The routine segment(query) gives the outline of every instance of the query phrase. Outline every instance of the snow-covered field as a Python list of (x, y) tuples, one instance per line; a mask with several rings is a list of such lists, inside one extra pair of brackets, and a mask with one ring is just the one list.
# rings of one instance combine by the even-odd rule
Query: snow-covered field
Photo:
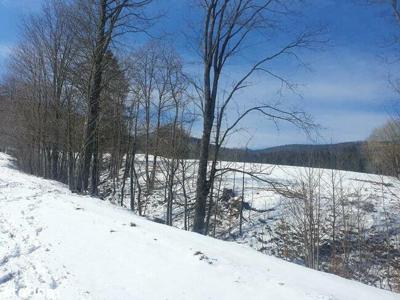
[[(218, 163), (218, 168), (228, 170), (216, 179), (213, 197), (217, 210), (220, 214), (214, 223), (214, 214), (211, 219), (209, 232), (219, 238), (226, 240), (234, 240), (248, 245), (267, 254), (277, 254), (276, 246), (272, 241), (275, 237), (276, 227), (283, 218), (288, 223), (291, 214), (287, 212), (288, 199), (284, 194), (288, 191), (292, 193), (298, 192), (303, 193), (302, 186), (306, 185), (306, 189), (314, 189), (314, 198), (319, 198), (321, 213), (327, 218), (321, 218), (321, 223), (325, 226), (331, 226), (329, 218), (331, 216), (333, 192), (336, 196), (336, 209), (338, 215), (345, 209), (349, 225), (357, 227), (356, 222), (362, 220), (364, 231), (375, 232), (386, 226), (390, 227), (397, 241), (400, 236), (400, 180), (391, 177), (365, 173), (325, 169), (253, 163), (226, 162), (222, 161)], [(194, 205), (196, 181), (197, 160), (185, 160), (185, 173), (180, 168), (176, 174), (177, 179), (174, 185), (174, 203), (172, 209), (173, 226), (184, 229), (184, 213), (183, 172), (186, 178), (185, 190), (189, 205)], [(166, 220), (167, 206), (165, 201), (166, 163), (168, 159), (158, 157), (157, 176), (156, 188), (147, 197), (142, 195), (144, 215), (161, 220)], [(243, 226), (242, 235), (239, 235), (239, 220), (237, 208), (233, 209), (231, 205), (234, 200), (240, 201), (243, 187), (244, 201), (248, 204), (243, 211)], [(136, 160), (139, 176), (142, 187), (146, 186), (146, 180), (144, 162), (144, 155), (139, 154)], [(114, 193), (109, 193), (105, 198), (116, 204), (120, 201), (121, 179)], [(124, 206), (130, 208), (129, 178), (125, 186)], [(106, 180), (107, 172), (101, 190), (105, 193), (112, 190), (110, 179)], [(222, 201), (224, 189), (235, 192), (235, 197)], [(120, 179), (124, 169), (120, 170)], [(151, 155), (149, 161), (154, 160)], [(241, 170), (245, 171), (244, 177)], [(342, 202), (344, 207), (340, 207)]]
[(62, 184), (26, 175), (14, 169), (8, 156), (0, 153), (0, 299), (203, 299), (338, 299), (346, 300), (357, 299), (400, 299), (399, 295), (325, 273), (315, 271), (262, 254), (246, 246), (218, 240), (154, 223), (136, 216), (128, 210), (116, 207), (100, 200), (73, 194)]

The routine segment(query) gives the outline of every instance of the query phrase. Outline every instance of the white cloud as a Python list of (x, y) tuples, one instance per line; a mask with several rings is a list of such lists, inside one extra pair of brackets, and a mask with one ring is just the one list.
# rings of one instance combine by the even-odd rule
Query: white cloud
[(248, 119), (244, 127), (247, 129), (238, 132), (229, 139), (227, 145), (231, 147), (245, 147), (249, 141), (249, 148), (263, 148), (273, 146), (289, 144), (328, 143), (333, 143), (363, 140), (367, 138), (374, 128), (383, 124), (389, 119), (385, 113), (363, 112), (327, 111), (315, 116), (316, 122), (320, 123), (323, 127), (319, 132), (320, 137), (311, 140), (303, 131), (291, 125), (281, 123), (278, 129), (271, 123), (259, 116), (254, 115)]
[[(303, 70), (296, 73), (284, 69), (280, 70), (281, 75), (287, 73), (294, 82), (301, 84), (299, 90), (302, 98), (286, 90), (282, 95), (276, 95), (280, 85), (276, 80), (262, 76), (255, 77), (252, 81), (253, 85), (241, 91), (236, 98), (236, 107), (231, 109), (229, 119), (233, 120), (236, 115), (237, 107), (241, 110), (252, 105), (256, 102), (280, 100), (286, 107), (297, 106), (311, 113), (317, 122), (325, 129), (320, 131), (321, 137), (319, 142), (323, 143), (353, 141), (365, 139), (375, 127), (382, 125), (389, 118), (384, 108), (387, 103), (397, 97), (388, 82), (388, 75), (390, 68), (372, 54), (360, 53), (341, 49), (334, 53), (324, 53), (311, 58), (314, 62), (312, 71), (308, 72)], [(311, 143), (309, 139), (296, 128), (282, 124), (278, 133), (275, 126), (258, 115), (253, 115), (243, 120), (241, 126), (248, 130), (239, 132), (229, 140), (228, 145), (235, 147), (244, 147), (251, 137), (250, 146), (258, 148), (283, 144), (300, 143)], [(242, 73), (245, 68), (236, 66), (230, 72), (232, 78)], [(225, 81), (224, 85), (228, 85)]]
[(4, 59), (4, 58), (8, 57), (9, 53), (10, 55), (11, 49), (12, 47), (10, 45), (6, 44), (0, 44), (0, 59)]

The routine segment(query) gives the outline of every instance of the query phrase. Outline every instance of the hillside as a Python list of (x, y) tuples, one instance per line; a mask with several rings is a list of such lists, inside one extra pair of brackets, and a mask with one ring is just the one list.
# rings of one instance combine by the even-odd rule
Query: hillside
[(226, 160), (275, 164), (296, 166), (330, 168), (360, 172), (371, 172), (375, 171), (368, 163), (368, 159), (364, 149), (364, 142), (346, 142), (348, 143), (326, 144), (299, 144), (285, 145), (261, 149), (248, 149), (250, 150), (224, 148), (221, 155)]
[(399, 299), (398, 295), (328, 274), (315, 271), (262, 254), (247, 247), (194, 234), (151, 222), (137, 216), (125, 209), (118, 208), (100, 200), (73, 194), (62, 184), (26, 175), (14, 169), (7, 155), (0, 155), (0, 242), (0, 299), (244, 299)]
[[(223, 240), (234, 241), (248, 245), (264, 254), (276, 256), (292, 262), (333, 273), (378, 287), (397, 291), (399, 287), (398, 282), (400, 250), (399, 246), (400, 228), (400, 209), (398, 196), (400, 189), (400, 182), (394, 178), (363, 173), (325, 169), (220, 161), (217, 167), (224, 170), (223, 176), (217, 177), (212, 195), (212, 204), (208, 205), (207, 234)], [(172, 203), (168, 201), (166, 190), (168, 171), (171, 161), (161, 157), (157, 159), (155, 184), (151, 191), (147, 192), (146, 159), (144, 155), (137, 155), (135, 161), (138, 179), (131, 196), (129, 177), (123, 185), (124, 168), (120, 170), (119, 179), (112, 178), (105, 167), (100, 191), (102, 197), (117, 205), (130, 208), (148, 218), (160, 223), (168, 223), (181, 229), (191, 228), (195, 195), (197, 160), (182, 160), (176, 172), (172, 189)], [(153, 157), (149, 156), (149, 162), (153, 161)], [(103, 163), (107, 166), (107, 157)], [(132, 195), (135, 200), (132, 207)]]
[[(350, 142), (329, 144), (294, 144), (277, 146), (260, 149), (249, 149), (222, 147), (220, 151), (220, 159), (227, 161), (262, 163), (296, 166), (329, 168), (359, 172), (377, 172), (373, 166), (369, 163), (366, 151), (365, 142), (361, 141)], [(186, 156), (188, 158), (197, 158), (199, 154), (200, 140), (193, 137), (187, 137), (185, 143), (190, 150)]]

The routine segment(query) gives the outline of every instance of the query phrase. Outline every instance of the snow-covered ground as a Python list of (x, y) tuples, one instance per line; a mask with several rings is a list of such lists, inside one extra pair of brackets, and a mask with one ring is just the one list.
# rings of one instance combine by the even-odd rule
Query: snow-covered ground
[(14, 169), (8, 156), (0, 153), (0, 299), (203, 299), (332, 299), (342, 300), (361, 299), (400, 299), (400, 295), (381, 290), (325, 273), (315, 271), (262, 254), (246, 246), (218, 240), (154, 223), (136, 216), (128, 210), (116, 207), (100, 200), (73, 194), (63, 185), (24, 174)]
[[(376, 269), (383, 266), (381, 259), (385, 259), (385, 254), (379, 252), (371, 242), (382, 244), (382, 239), (388, 232), (396, 255), (400, 239), (400, 180), (392, 177), (373, 174), (327, 169), (253, 163), (247, 163), (220, 161), (217, 167), (224, 170), (223, 176), (217, 177), (213, 194), (214, 204), (210, 219), (209, 234), (224, 240), (231, 240), (248, 245), (266, 254), (284, 257), (289, 260), (304, 263), (302, 255), (283, 256), (281, 244), (282, 240), (277, 228), (284, 222), (297, 229), (297, 223), (302, 217), (298, 215), (293, 220), (293, 203), (302, 204), (297, 198), (289, 202), (288, 192), (313, 198), (314, 214), (318, 214), (320, 230), (320, 246), (326, 245), (325, 250), (331, 245), (333, 206), (336, 212), (336, 229), (340, 234), (359, 233), (370, 240), (365, 242), (372, 248), (372, 257), (365, 266), (379, 273)], [(192, 218), (195, 196), (197, 160), (184, 160), (185, 167), (178, 169), (174, 186), (172, 213), (172, 226), (184, 229), (184, 206), (187, 199), (189, 228)], [(155, 188), (148, 195), (143, 191), (141, 196), (143, 215), (161, 221), (166, 220), (167, 208), (165, 183), (169, 160), (158, 156)], [(100, 191), (104, 198), (121, 206), (121, 189), (124, 167), (120, 171), (119, 180), (112, 182), (108, 170), (104, 171)], [(375, 276), (360, 270), (349, 277), (372, 285), (388, 288), (385, 275)], [(145, 156), (139, 153), (135, 161), (137, 172), (142, 190), (146, 190)], [(242, 234), (239, 234), (239, 202), (243, 194), (245, 203), (243, 214)], [(123, 206), (130, 208), (129, 177), (125, 185)], [(332, 253), (325, 251), (320, 268), (329, 271), (329, 261)], [(228, 194), (224, 198), (224, 191), (231, 191), (234, 195)], [(149, 161), (153, 162), (153, 157), (149, 156)], [(295, 244), (299, 241), (289, 241)], [(108, 163), (106, 158), (104, 165)], [(334, 205), (331, 199), (335, 199)]]

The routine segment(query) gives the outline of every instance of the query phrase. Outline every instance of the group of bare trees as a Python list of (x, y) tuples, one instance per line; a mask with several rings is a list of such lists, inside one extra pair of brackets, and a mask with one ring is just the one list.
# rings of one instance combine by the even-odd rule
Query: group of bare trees
[[(170, 207), (174, 197), (172, 188), (175, 184), (177, 169), (188, 148), (190, 127), (193, 122), (192, 100), (188, 92), (189, 80), (183, 69), (183, 61), (173, 47), (159, 41), (150, 41), (122, 56), (115, 56), (116, 50), (112, 43), (125, 34), (146, 30), (152, 20), (146, 16), (145, 10), (151, 1), (77, 1), (67, 2), (54, 0), (46, 2), (41, 13), (26, 20), (21, 41), (10, 58), (9, 70), (1, 86), (2, 115), (5, 121), (1, 134), (5, 146), (15, 156), (20, 167), (33, 174), (65, 182), (74, 191), (102, 196), (108, 192), (97, 190), (104, 181), (113, 180), (112, 193), (122, 205), (126, 195), (130, 195), (130, 207), (142, 215), (147, 199), (154, 189), (161, 158), (169, 158), (166, 170), (167, 199)], [(145, 158), (144, 166), (137, 162), (137, 153), (143, 153)]]
[(367, 141), (365, 148), (370, 166), (372, 168), (381, 174), (385, 174), (400, 178), (400, 122), (398, 118), (394, 118), (382, 126), (374, 130)]
[[(280, 189), (280, 194), (284, 197), (281, 202), (281, 214), (277, 223), (277, 227), (273, 230), (271, 241), (278, 246), (271, 251), (279, 256), (292, 261), (300, 261), (310, 268), (327, 271), (344, 277), (358, 280), (365, 283), (395, 291), (399, 291), (399, 277), (400, 267), (398, 258), (399, 252), (398, 227), (396, 220), (396, 206), (391, 195), (386, 188), (391, 185), (387, 177), (379, 181), (364, 181), (360, 180), (350, 184), (353, 179), (347, 178), (342, 171), (318, 169), (304, 169), (289, 186)], [(367, 189), (365, 183), (369, 184)]]
[[(153, 42), (145, 45), (136, 52), (130, 60), (131, 68), (130, 83), (133, 88), (128, 109), (129, 113), (128, 130), (131, 134), (128, 139), (126, 155), (119, 157), (120, 161), (111, 176), (121, 183), (121, 191), (117, 193), (122, 205), (124, 201), (126, 181), (129, 177), (131, 181), (130, 187), (131, 209), (137, 209), (139, 214), (143, 214), (143, 210), (150, 195), (162, 189), (166, 190), (165, 199), (168, 204), (168, 225), (172, 222), (172, 203), (174, 199), (173, 194), (177, 171), (180, 165), (179, 161), (187, 156), (189, 140), (188, 130), (193, 122), (193, 116), (190, 105), (191, 101), (187, 91), (188, 85), (188, 79), (183, 70), (182, 61), (174, 49), (164, 44)], [(125, 156), (125, 162), (122, 179), (120, 179), (119, 169)], [(139, 152), (143, 155), (138, 159), (137, 156)], [(136, 200), (137, 208), (133, 207)]]
[(10, 146), (22, 168), (34, 174), (67, 182), (72, 190), (85, 191), (89, 189), (89, 172), (91, 176), (90, 192), (96, 196), (98, 187), (100, 151), (107, 152), (110, 144), (108, 137), (126, 137), (128, 134), (124, 127), (125, 103), (129, 90), (128, 80), (122, 65), (110, 48), (113, 39), (127, 31), (144, 29), (146, 21), (141, 12), (150, 1), (105, 1), (49, 1), (45, 3), (40, 14), (31, 16), (23, 24), (21, 41), (15, 48), (10, 58), (10, 67), (2, 85), (2, 102), (7, 103), (11, 109), (5, 113), (13, 115), (12, 122), (2, 129), (2, 134), (10, 136)]
[[(232, 109), (235, 105), (237, 93), (249, 85), (251, 78), (260, 72), (293, 89), (289, 81), (269, 68), (270, 63), (286, 56), (298, 59), (296, 50), (311, 47), (316, 41), (317, 31), (301, 30), (294, 32), (287, 31), (296, 6), (291, 7), (278, 1), (246, 0), (205, 0), (196, 2), (199, 20), (196, 37), (200, 50), (202, 76), (201, 80), (184, 73), (184, 62), (170, 44), (160, 40), (137, 43), (120, 55), (118, 46), (135, 37), (138, 32), (146, 32), (157, 19), (151, 0), (80, 0), (70, 1), (50, 0), (45, 3), (41, 12), (26, 19), (23, 25), (20, 43), (15, 48), (10, 58), (9, 68), (1, 86), (2, 115), (9, 116), (12, 120), (2, 128), (2, 139), (17, 158), (20, 167), (31, 173), (68, 183), (72, 190), (98, 196), (104, 170), (110, 171), (107, 176), (114, 179), (113, 193), (121, 196), (120, 203), (130, 193), (132, 209), (138, 203), (136, 209), (142, 214), (142, 198), (147, 199), (154, 189), (162, 159), (168, 156), (166, 197), (171, 204), (174, 197), (172, 187), (175, 183), (180, 158), (185, 157), (184, 152), (192, 150), (189, 134), (196, 115), (202, 126), (198, 163), (193, 231), (205, 234), (206, 212), (212, 205), (211, 193), (216, 178), (224, 171), (216, 168), (221, 147), (249, 113), (260, 113), (273, 122), (287, 121), (308, 131), (314, 124), (303, 111), (285, 109), (271, 99), (258, 104), (245, 103), (232, 119)], [(242, 75), (236, 76), (227, 83), (230, 66), (253, 39), (263, 39), (266, 46), (271, 38), (283, 32), (282, 45), (258, 50), (260, 54), (246, 62)], [(144, 153), (144, 166), (135, 162), (137, 153)], [(127, 193), (127, 179), (131, 187)]]

